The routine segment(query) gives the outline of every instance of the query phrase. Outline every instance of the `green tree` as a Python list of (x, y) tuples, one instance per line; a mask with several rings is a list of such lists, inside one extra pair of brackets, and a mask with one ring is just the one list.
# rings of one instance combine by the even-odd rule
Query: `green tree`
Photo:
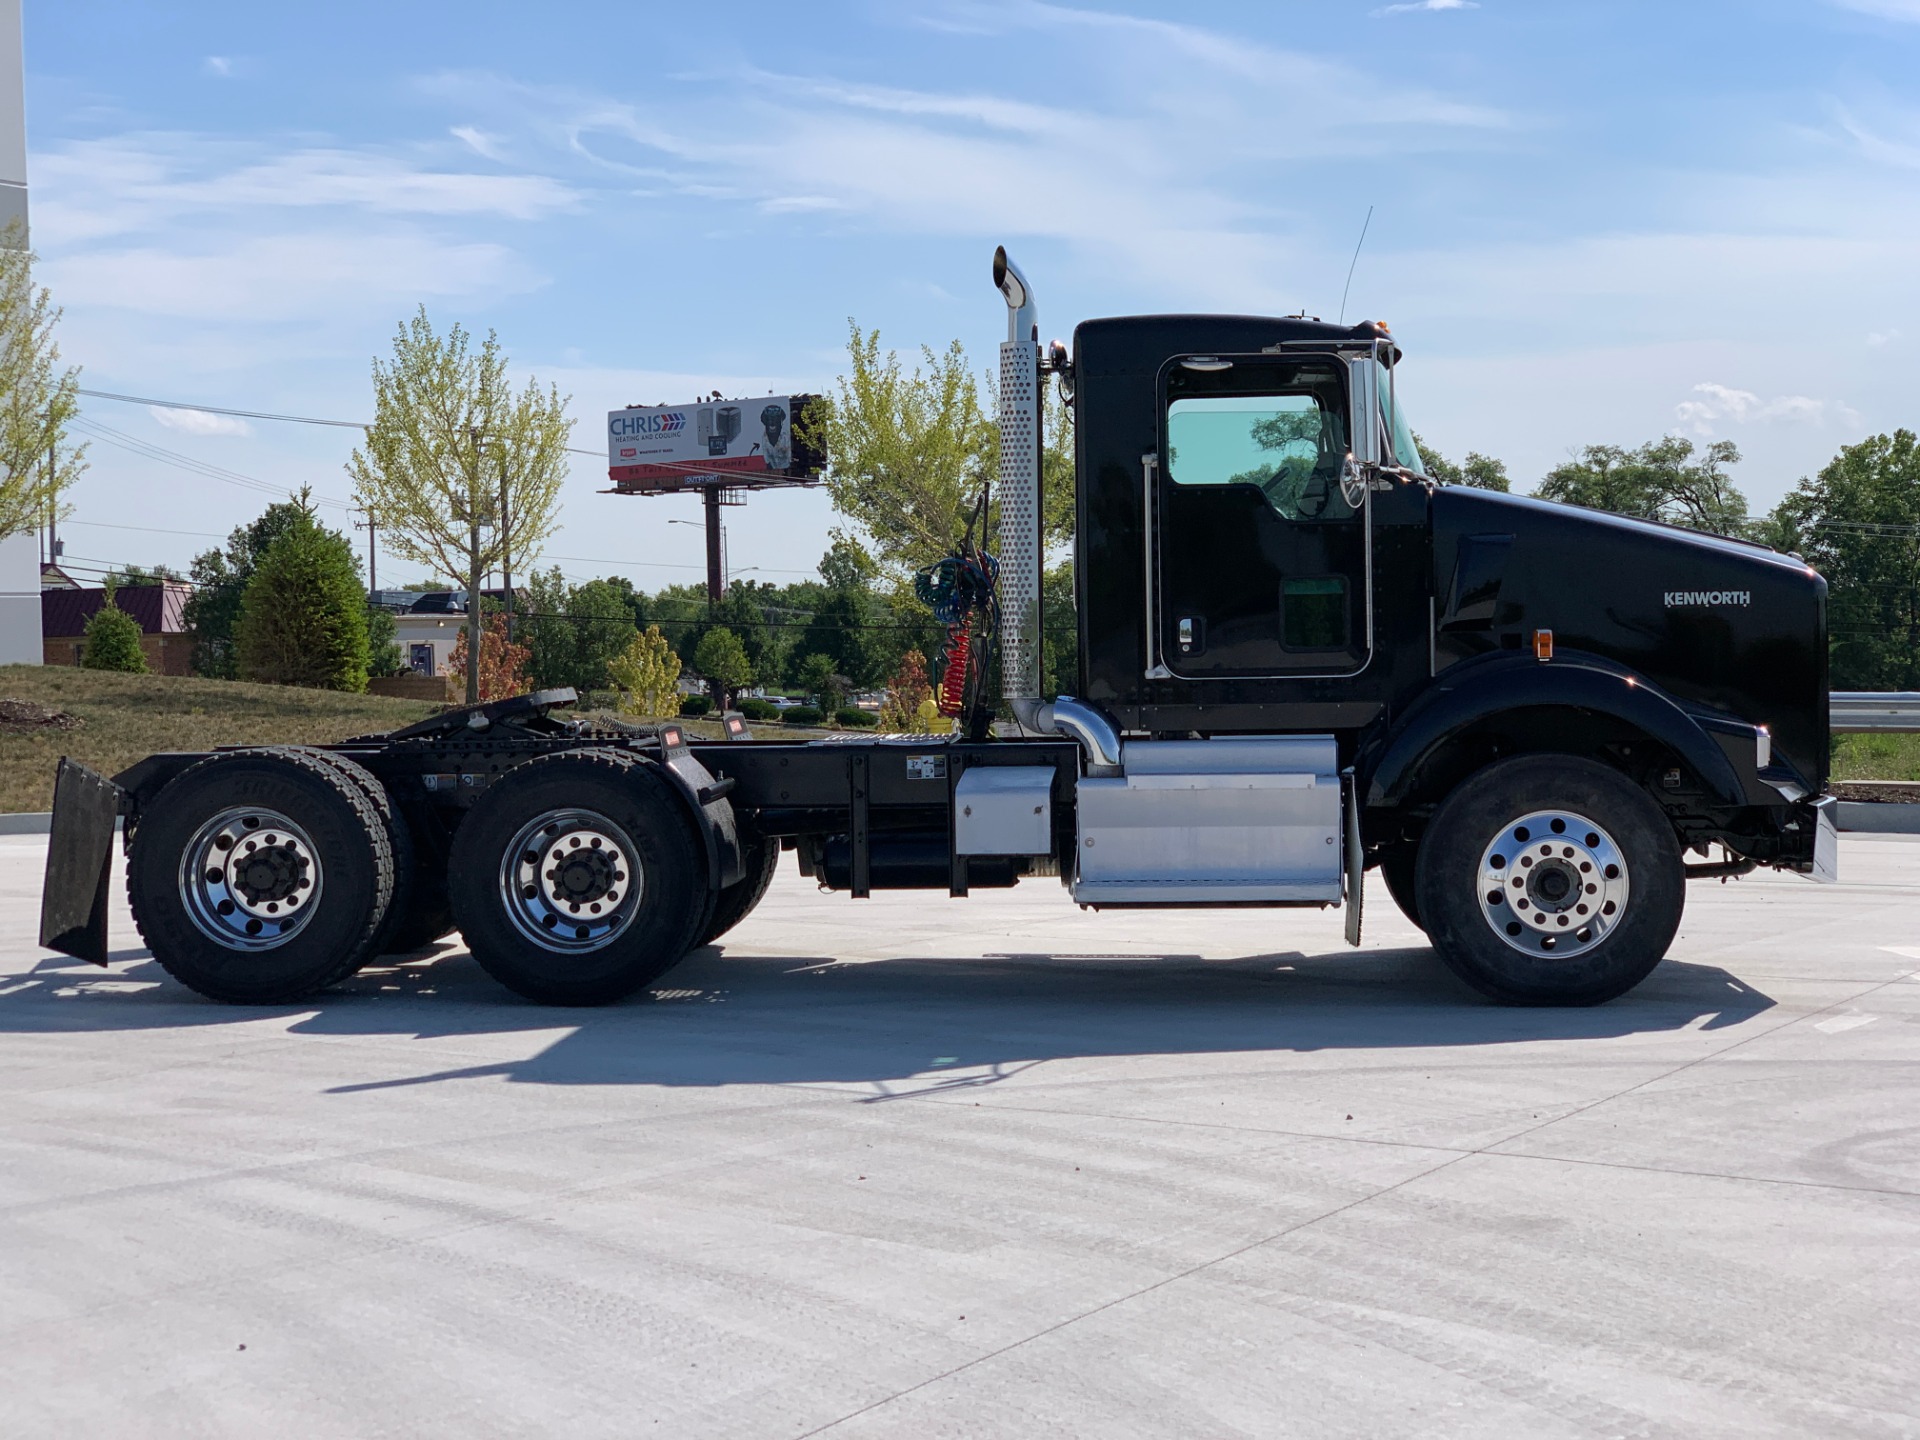
[(604, 580), (590, 580), (572, 589), (567, 601), (568, 623), (573, 627), (574, 665), (572, 676), (565, 682), (580, 691), (605, 688), (609, 683), (609, 665), (628, 649), (636, 634), (633, 607), (619, 589)]
[(63, 312), (52, 304), (48, 290), (33, 285), (34, 254), (26, 248), (22, 223), (14, 220), (0, 234), (0, 537), (26, 532), (69, 512), (60, 498), (86, 468), (84, 446), (66, 447), (67, 430), (78, 411), (79, 367), (59, 368), (60, 351), (53, 334)]
[(242, 598), (235, 638), (241, 677), (281, 685), (355, 692), (365, 691), (368, 673), (369, 641), (366, 597), (350, 541), (305, 514), (303, 522), (290, 527), (262, 553)]
[[(923, 345), (920, 364), (908, 372), (896, 352), (880, 353), (879, 331), (864, 331), (849, 321), (848, 373), (838, 378), (833, 395), (812, 410), (805, 438), (829, 455), (826, 484), (835, 508), (853, 527), (835, 538), (860, 552), (871, 567), (900, 583), (920, 568), (950, 553), (961, 538), (998, 463), (998, 429), (988, 407), (992, 389), (982, 386), (958, 340), (939, 353)], [(1046, 393), (1045, 448), (1042, 455), (1044, 544), (1055, 548), (1070, 540), (1074, 521), (1070, 414), (1049, 389)], [(975, 540), (991, 547), (996, 515), (989, 512), (984, 534), (976, 528)]]
[[(516, 395), (507, 377), (508, 362), (491, 331), (476, 354), (458, 323), (443, 336), (435, 332), (423, 306), (409, 324), (399, 327), (389, 364), (374, 360), (375, 421), (347, 464), (359, 503), (378, 519), (390, 550), (463, 584), (471, 598), (468, 643), (477, 648), (481, 609), (478, 600), (486, 573), (509, 562), (528, 570), (555, 525), (571, 430), (566, 397), (531, 380)], [(480, 666), (466, 678), (469, 704), (479, 695)]]
[(753, 670), (740, 638), (725, 627), (713, 627), (703, 636), (696, 650), (694, 668), (717, 692), (715, 701), (723, 706), (729, 703), (734, 692), (753, 681)]
[(830, 589), (812, 615), (795, 646), (801, 656), (822, 655), (828, 657), (837, 673), (847, 677), (854, 687), (873, 683), (884, 673), (871, 645), (868, 626), (874, 623), (869, 595), (857, 590)]
[(681, 661), (656, 624), (634, 636), (625, 651), (610, 664), (609, 671), (614, 684), (623, 694), (621, 709), (640, 716), (670, 718), (679, 713), (680, 700), (677, 683), (682, 667)]
[(1697, 460), (1691, 440), (1670, 435), (1630, 451), (1610, 445), (1586, 446), (1577, 458), (1550, 471), (1533, 493), (1540, 498), (1576, 504), (1722, 535), (1742, 535), (1750, 528), (1746, 500), (1725, 471), (1741, 459), (1737, 447), (1730, 441), (1714, 441)]
[(824, 653), (811, 653), (802, 657), (796, 667), (797, 676), (807, 695), (815, 701), (823, 712), (830, 715), (844, 706), (847, 693), (851, 687), (848, 677), (840, 673), (833, 658)]
[(114, 584), (109, 583), (105, 588), (104, 604), (87, 621), (83, 634), (82, 666), (89, 669), (144, 674), (149, 670), (141, 644), (142, 629), (135, 619), (117, 607)]
[(1463, 464), (1457, 464), (1447, 459), (1415, 432), (1413, 438), (1427, 475), (1443, 484), (1460, 485), (1502, 492), (1510, 492), (1510, 481), (1504, 461), (1469, 451)]
[(365, 608), (368, 646), (368, 674), (370, 678), (384, 678), (401, 674), (404, 668), (398, 646), (396, 617), (393, 611), (383, 606), (368, 603)]
[(1907, 690), (1920, 688), (1920, 443), (1912, 431), (1902, 430), (1847, 446), (1812, 479), (1802, 479), (1769, 516), (1760, 537), (1782, 550), (1801, 554), (1829, 583), (1828, 613), (1831, 685), (1838, 690)]
[(189, 572), (194, 589), (184, 605), (183, 624), (195, 637), (194, 668), (198, 674), (211, 678), (235, 679), (239, 672), (234, 636), (243, 596), (261, 555), (283, 533), (310, 520), (310, 493), (303, 489), (298, 496), (270, 505), (256, 520), (232, 530), (224, 548), (213, 548), (196, 557)]
[(1068, 560), (1048, 570), (1043, 577), (1042, 605), (1044, 685), (1048, 696), (1073, 695), (1079, 692), (1077, 642), (1077, 615), (1072, 561)]
[(169, 582), (181, 582), (185, 578), (165, 564), (149, 568), (137, 565), (127, 565), (112, 571), (106, 580), (119, 588), (154, 586)]
[(517, 635), (528, 646), (533, 683), (541, 688), (571, 687), (581, 692), (605, 688), (609, 683), (609, 664), (627, 649), (636, 633), (632, 592), (606, 580), (594, 580), (570, 587), (557, 567), (531, 576), (518, 595), (522, 617), (517, 624)]

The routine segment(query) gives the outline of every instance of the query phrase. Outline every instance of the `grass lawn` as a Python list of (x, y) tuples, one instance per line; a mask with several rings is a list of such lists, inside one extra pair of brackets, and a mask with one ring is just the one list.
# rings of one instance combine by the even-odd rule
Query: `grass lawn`
[(1837, 780), (1920, 780), (1920, 734), (1852, 734), (1837, 736), (1832, 765), (1833, 778)]
[(74, 714), (84, 723), (76, 729), (19, 734), (0, 727), (0, 812), (43, 811), (51, 809), (53, 779), (58, 758), (67, 754), (109, 777), (156, 751), (207, 749), (221, 744), (329, 743), (355, 735), (398, 728), (429, 715), (439, 707), (426, 702), (183, 677), (129, 675), (58, 666), (0, 666), (0, 699), (30, 701)]

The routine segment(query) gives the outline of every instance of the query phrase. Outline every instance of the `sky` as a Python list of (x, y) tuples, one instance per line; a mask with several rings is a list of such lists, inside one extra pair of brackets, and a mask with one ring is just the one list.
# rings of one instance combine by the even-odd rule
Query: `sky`
[[(1920, 0), (1441, 0), (1092, 5), (1023, 0), (721, 5), (413, 0), (292, 5), (25, 0), (32, 238), (63, 319), (59, 340), (88, 388), (214, 406), (359, 421), (371, 414), (371, 364), (413, 310), (499, 336), (515, 368), (571, 395), (577, 447), (597, 453), (610, 407), (828, 388), (842, 371), (850, 319), (906, 354), (959, 339), (984, 371), (1006, 323), (989, 275), (993, 246), (1006, 243), (1034, 285), (1044, 339), (1098, 315), (1188, 311), (1322, 315), (1386, 320), (1406, 350), (1399, 395), (1423, 437), (1453, 459), (1472, 449), (1504, 459), (1521, 490), (1586, 443), (1638, 444), (1669, 432), (1739, 445), (1737, 480), (1762, 510), (1846, 443), (1920, 421)], [(310, 484), (331, 524), (348, 525), (350, 431), (89, 400), (93, 444), (64, 537), (74, 564), (186, 563), (286, 490)], [(548, 558), (572, 577), (622, 573), (646, 589), (703, 576), (698, 500), (607, 495), (604, 463), (577, 454)], [(812, 571), (835, 519), (823, 492), (762, 493), (727, 515), (730, 573), (781, 583)], [(426, 578), (422, 567), (382, 556), (381, 585)]]

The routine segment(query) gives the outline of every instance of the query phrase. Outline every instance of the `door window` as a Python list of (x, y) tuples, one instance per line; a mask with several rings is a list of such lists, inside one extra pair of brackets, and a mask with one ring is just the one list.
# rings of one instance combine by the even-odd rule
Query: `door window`
[(1350, 518), (1353, 512), (1340, 493), (1339, 474), (1348, 446), (1339, 412), (1327, 406), (1312, 392), (1287, 395), (1182, 397), (1173, 401), (1168, 412), (1168, 469), (1170, 481), (1179, 486), (1244, 485), (1256, 486), (1278, 516), (1291, 521)]

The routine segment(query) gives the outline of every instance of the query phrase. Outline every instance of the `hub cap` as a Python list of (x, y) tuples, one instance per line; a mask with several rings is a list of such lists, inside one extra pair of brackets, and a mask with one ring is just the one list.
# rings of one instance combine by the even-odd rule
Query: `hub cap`
[(568, 809), (546, 812), (523, 826), (503, 856), (500, 874), (502, 901), (513, 926), (526, 938), (545, 949), (567, 954), (598, 950), (631, 921), (644, 888), (632, 838), (604, 816), (592, 811)]
[(1628, 901), (1629, 881), (1626, 859), (1609, 834), (1587, 818), (1566, 810), (1541, 810), (1509, 823), (1484, 851), (1478, 870), (1479, 906), (1489, 925), (1508, 945), (1530, 955), (1571, 958), (1596, 946), (1623, 921)]
[(286, 943), (304, 928), (319, 903), (323, 876), (315, 846), (306, 832), (278, 811), (235, 807), (216, 814), (198, 830), (183, 852), (179, 884), (181, 900), (190, 920), (204, 934), (224, 947), (248, 951), (270, 950)]

